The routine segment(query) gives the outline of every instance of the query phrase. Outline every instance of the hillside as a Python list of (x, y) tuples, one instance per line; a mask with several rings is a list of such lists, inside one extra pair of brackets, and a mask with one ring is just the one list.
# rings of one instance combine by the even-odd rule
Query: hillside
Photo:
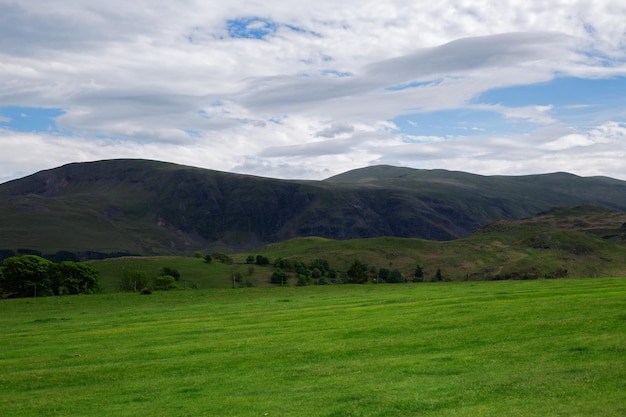
[(316, 236), (332, 239), (351, 239), (390, 236), (444, 241), (464, 237), (497, 220), (526, 218), (555, 207), (593, 205), (617, 211), (626, 211), (626, 182), (602, 177), (585, 178), (563, 173), (514, 177), (473, 175), (468, 173), (378, 166), (352, 171), (321, 181), (281, 180), (221, 172), (147, 160), (109, 160), (96, 162), (69, 164), (0, 185), (0, 249), (28, 248), (48, 252), (61, 250), (114, 252), (121, 251), (151, 255), (188, 254), (196, 250), (222, 250), (234, 252), (297, 237)]
[[(626, 276), (626, 213), (617, 213), (597, 207), (582, 206), (569, 209), (554, 209), (529, 219), (498, 221), (465, 238), (443, 242), (405, 238), (387, 237), (347, 240), (335, 240), (316, 237), (298, 238), (270, 244), (232, 255), (234, 263), (229, 266), (216, 261), (209, 264), (195, 257), (129, 257), (92, 261), (91, 265), (100, 272), (100, 283), (105, 292), (117, 292), (121, 278), (126, 270), (142, 270), (150, 277), (157, 277), (165, 267), (175, 268), (181, 275), (180, 285), (186, 288), (227, 288), (233, 286), (233, 276), (240, 276), (239, 286), (268, 286), (278, 258), (309, 265), (322, 258), (338, 274), (330, 282), (344, 282), (346, 272), (355, 259), (368, 265), (369, 282), (375, 282), (379, 269), (399, 270), (409, 282), (414, 279), (418, 264), (424, 273), (419, 280), (432, 281), (438, 269), (442, 272), (444, 280), (459, 281), (554, 278), (575, 278), (609, 276)], [(269, 259), (270, 264), (264, 266), (247, 262), (249, 256), (262, 255)], [(289, 285), (297, 285), (297, 272), (287, 268)]]

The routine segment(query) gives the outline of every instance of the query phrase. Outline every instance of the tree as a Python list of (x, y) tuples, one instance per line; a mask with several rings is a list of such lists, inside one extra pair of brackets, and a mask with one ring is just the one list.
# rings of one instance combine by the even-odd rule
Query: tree
[(274, 271), (270, 279), (270, 283), (284, 285), (286, 284), (289, 277), (288, 274), (280, 269), (276, 269), (278, 270)]
[(422, 282), (424, 277), (424, 273), (422, 267), (418, 264), (415, 269), (413, 281), (416, 282)]
[(377, 275), (379, 281), (385, 282), (389, 279), (390, 271), (388, 268), (382, 267), (380, 267)]
[(358, 283), (362, 284), (368, 282), (367, 265), (363, 263), (358, 260), (355, 260), (350, 267), (347, 272), (348, 278), (348, 282), (353, 283)]
[(212, 255), (213, 258), (220, 262), (225, 264), (230, 265), (233, 263), (233, 259), (228, 255), (226, 253), (220, 252), (214, 252)]
[(176, 269), (169, 267), (165, 266), (167, 267), (163, 267), (162, 271), (162, 275), (165, 276), (171, 276), (176, 280), (174, 281), (179, 281), (180, 277), (180, 273)]
[(442, 273), (440, 269), (441, 268), (437, 268), (437, 270), (435, 276), (434, 281), (442, 281), (443, 279)]
[(245, 262), (247, 263), (245, 264), (251, 264), (255, 263), (255, 257), (252, 255), (248, 255)]
[(24, 255), (22, 256), (11, 257), (4, 260), (1, 278), (1, 286), (7, 295), (13, 297), (35, 297), (39, 295), (49, 295), (51, 292), (51, 282), (49, 272), (52, 262), (36, 255)]
[(256, 258), (256, 264), (261, 265), (269, 265), (270, 263), (270, 261), (268, 257), (261, 255), (257, 255)]
[(295, 271), (298, 275), (311, 276), (311, 272), (308, 267), (306, 263), (300, 261), (296, 261), (294, 267)]
[(170, 290), (179, 288), (177, 284), (176, 285), (176, 280), (174, 276), (168, 275), (162, 275), (154, 278), (153, 282), (153, 286), (154, 290)]
[(51, 264), (49, 271), (51, 283), (51, 289), (54, 295), (73, 294), (89, 294), (95, 292), (98, 288), (98, 271), (89, 265), (70, 261), (65, 261), (58, 264)]
[(391, 283), (404, 283), (405, 281), (404, 277), (401, 272), (401, 271), (397, 269), (394, 269), (390, 271), (388, 282)]
[(316, 259), (311, 262), (310, 267), (311, 270), (318, 269), (321, 273), (322, 275), (326, 275), (329, 270), (330, 270), (330, 266), (328, 260), (320, 258), (321, 259)]
[(301, 275), (298, 275), (297, 286), (305, 286), (312, 285), (314, 282), (312, 278), (313, 277), (303, 275), (299, 274)]
[(122, 279), (120, 283), (120, 290), (125, 291), (137, 292), (148, 286), (149, 280), (146, 272), (138, 270), (125, 270)]
[(205, 263), (212, 263), (213, 257), (209, 254), (208, 254), (204, 256), (204, 259)]

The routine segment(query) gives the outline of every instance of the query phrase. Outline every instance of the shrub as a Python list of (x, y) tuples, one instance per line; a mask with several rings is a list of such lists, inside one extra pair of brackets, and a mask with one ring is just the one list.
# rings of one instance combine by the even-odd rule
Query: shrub
[(153, 283), (153, 288), (156, 290), (170, 290), (179, 288), (174, 277), (170, 275), (162, 275), (154, 278)]

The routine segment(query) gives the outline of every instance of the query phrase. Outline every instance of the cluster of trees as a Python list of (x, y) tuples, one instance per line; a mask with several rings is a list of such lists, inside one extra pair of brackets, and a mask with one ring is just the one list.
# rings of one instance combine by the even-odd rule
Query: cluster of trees
[[(416, 282), (421, 282), (425, 280), (425, 275), (421, 266), (417, 265), (411, 277), (406, 277), (400, 270), (383, 267), (379, 268), (371, 267), (357, 259), (351, 264), (347, 271), (341, 271), (331, 267), (326, 259), (316, 259), (307, 264), (302, 261), (278, 257), (273, 264), (275, 271), (271, 274), (270, 282), (279, 285), (286, 285), (290, 277), (295, 275), (298, 285), (309, 285), (316, 284), (321, 285), (333, 283), (365, 283), (369, 282), (380, 283), (402, 283), (411, 281)], [(270, 261), (267, 257), (260, 255), (249, 255), (246, 259), (246, 264), (271, 265)], [(444, 281), (441, 270), (437, 269), (436, 274), (429, 280), (434, 281)]]
[(21, 255), (7, 258), (3, 260), (0, 275), (0, 294), (4, 297), (32, 297), (52, 295), (79, 294), (89, 294), (98, 291), (98, 272), (88, 265), (72, 261), (64, 261), (56, 263), (37, 255)]
[[(130, 292), (140, 292), (144, 294), (150, 294), (154, 290), (158, 290), (163, 291), (177, 289), (181, 289), (180, 280), (181, 274), (175, 269), (167, 266), (162, 268), (159, 275), (151, 278), (148, 275), (145, 271), (137, 270), (128, 270), (124, 271), (123, 276), (120, 282), (120, 290)], [(194, 286), (191, 282), (190, 287)]]

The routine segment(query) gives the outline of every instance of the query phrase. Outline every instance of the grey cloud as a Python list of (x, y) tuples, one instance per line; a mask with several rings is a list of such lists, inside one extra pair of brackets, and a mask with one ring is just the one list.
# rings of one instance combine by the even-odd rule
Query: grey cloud
[(354, 136), (350, 138), (327, 140), (298, 145), (293, 145), (265, 148), (258, 156), (265, 157), (307, 156), (312, 157), (314, 156), (335, 155), (349, 153), (354, 147), (360, 144), (360, 138)]
[(317, 137), (333, 138), (336, 136), (346, 133), (350, 133), (354, 132), (354, 127), (349, 124), (337, 123), (333, 123), (328, 127), (317, 132), (315, 135)]
[(14, 55), (30, 56), (44, 50), (61, 50), (65, 51), (79, 48), (83, 49), (104, 38), (110, 39), (114, 38), (121, 39), (126, 31), (119, 30), (120, 20), (115, 21), (118, 31), (113, 26), (113, 22), (108, 22), (96, 13), (78, 9), (65, 8), (48, 10), (40, 8), (26, 8), (18, 3), (1, 3), (0, 8), (0, 51)]
[(537, 59), (554, 59), (554, 44), (564, 44), (569, 38), (562, 34), (547, 32), (527, 32), (523, 33), (511, 33), (459, 39), (437, 47), (419, 50), (411, 54), (383, 61), (369, 65), (366, 69), (368, 75), (395, 83), (427, 78), (441, 74), (453, 74), (482, 68), (495, 67), (506, 67)]
[[(536, 33), (513, 33), (461, 39), (438, 47), (419, 50), (407, 55), (370, 64), (354, 76), (340, 78), (317, 76), (303, 77), (287, 76), (258, 78), (251, 81), (248, 87), (236, 97), (240, 103), (247, 107), (262, 111), (304, 110), (316, 103), (334, 101), (340, 106), (347, 100), (357, 96), (362, 100), (368, 94), (377, 94), (378, 99), (383, 93), (388, 96), (401, 95), (404, 90), (394, 92), (383, 89), (406, 83), (466, 75), (476, 70), (498, 68), (509, 69), (518, 67), (528, 62), (550, 61), (561, 55), (566, 53), (568, 37), (561, 34), (546, 32)], [(427, 89), (435, 90), (443, 85), (439, 82), (429, 85)]]

